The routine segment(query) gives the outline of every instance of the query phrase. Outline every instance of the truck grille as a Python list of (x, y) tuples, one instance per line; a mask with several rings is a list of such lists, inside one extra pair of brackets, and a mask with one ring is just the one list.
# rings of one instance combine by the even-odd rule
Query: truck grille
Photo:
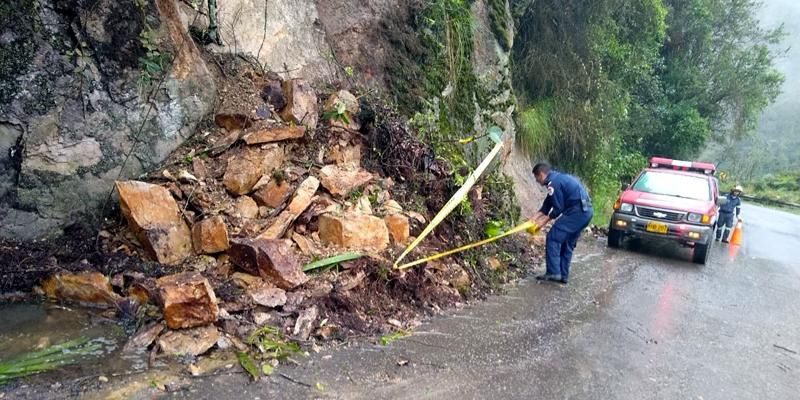
[(683, 220), (684, 214), (679, 212), (669, 211), (637, 206), (636, 209), (637, 214), (642, 217), (670, 221), (678, 222)]

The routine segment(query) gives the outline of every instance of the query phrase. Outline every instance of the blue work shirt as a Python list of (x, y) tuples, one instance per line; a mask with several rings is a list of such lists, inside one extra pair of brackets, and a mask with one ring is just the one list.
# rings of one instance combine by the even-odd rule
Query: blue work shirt
[(735, 196), (731, 193), (726, 195), (727, 202), (720, 207), (720, 213), (733, 214), (737, 217), (741, 214), (741, 199), (739, 196)]
[(551, 171), (548, 175), (545, 182), (548, 190), (548, 195), (540, 209), (541, 212), (553, 219), (557, 218), (563, 214), (567, 216), (586, 212), (592, 207), (590, 197), (585, 189), (576, 178), (570, 175), (555, 171)]

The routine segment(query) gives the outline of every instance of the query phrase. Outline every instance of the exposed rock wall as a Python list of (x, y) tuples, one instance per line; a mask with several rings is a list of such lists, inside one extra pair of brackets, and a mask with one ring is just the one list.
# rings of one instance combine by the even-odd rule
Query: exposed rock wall
[[(186, 33), (174, 0), (134, 1), (35, 0), (6, 0), (0, 8), (0, 95), (0, 237), (26, 240), (59, 234), (64, 227), (79, 221), (97, 223), (102, 205), (118, 176), (131, 177), (155, 166), (193, 133), (199, 120), (210, 110), (215, 94), (214, 82), (193, 42)], [(146, 94), (160, 76), (153, 76), (150, 82), (142, 82), (140, 59), (147, 56), (140, 33), (152, 28), (151, 43), (176, 60), (159, 90), (148, 104)]]

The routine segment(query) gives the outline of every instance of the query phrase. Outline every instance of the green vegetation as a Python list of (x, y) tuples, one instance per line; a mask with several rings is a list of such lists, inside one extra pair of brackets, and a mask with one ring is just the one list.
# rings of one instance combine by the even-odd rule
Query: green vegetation
[(393, 342), (409, 335), (409, 333), (402, 330), (401, 330), (382, 336), (379, 340), (379, 344), (382, 346), (387, 346)]
[(170, 53), (160, 50), (156, 41), (156, 33), (153, 29), (148, 21), (148, 0), (135, 0), (134, 3), (141, 14), (142, 22), (142, 29), (139, 35), (139, 41), (145, 52), (145, 56), (139, 57), (140, 73), (138, 80), (139, 89), (146, 89), (155, 81), (159, 79), (165, 72), (172, 58)]
[(87, 339), (76, 339), (59, 344), (47, 347), (41, 350), (26, 353), (14, 359), (6, 361), (0, 361), (0, 385), (3, 385), (14, 379), (28, 376), (56, 369), (63, 366), (76, 363), (83, 356), (94, 354), (101, 346), (97, 343), (92, 343)]
[(777, 96), (783, 77), (773, 69), (774, 53), (769, 49), (781, 39), (781, 30), (767, 31), (760, 28), (754, 16), (759, 4), (751, 0), (597, 0), (538, 0), (514, 7), (518, 32), (514, 50), (514, 85), (523, 106), (518, 116), (518, 139), (534, 158), (546, 158), (559, 167), (583, 177), (592, 192), (597, 212), (595, 223), (602, 224), (621, 182), (627, 182), (644, 163), (646, 154), (688, 159), (696, 158), (711, 141), (725, 137), (743, 137), (753, 131), (760, 112)]
[(746, 194), (770, 200), (774, 200), (796, 204), (800, 204), (800, 171), (793, 173), (769, 174), (761, 178), (747, 182), (744, 185)]

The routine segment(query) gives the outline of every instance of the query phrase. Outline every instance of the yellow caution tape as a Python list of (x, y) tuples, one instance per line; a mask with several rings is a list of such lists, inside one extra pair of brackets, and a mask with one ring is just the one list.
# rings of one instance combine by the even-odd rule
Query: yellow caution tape
[(458, 143), (461, 144), (467, 144), (475, 140), (475, 139), (474, 135), (469, 137), (458, 140)]
[(503, 142), (498, 142), (492, 150), (475, 170), (465, 181), (461, 188), (451, 197), (445, 205), (430, 222), (420, 234), (403, 252), (394, 263), (394, 268), (399, 268), (398, 265), (427, 235), (431, 233), (436, 226), (443, 221), (452, 210), (456, 208), (489, 165), (503, 147)]
[(487, 244), (505, 237), (524, 231), (526, 231), (533, 234), (538, 232), (540, 229), (536, 224), (531, 221), (527, 221), (504, 233), (494, 237), (486, 239), (440, 253), (421, 259), (395, 267), (396, 269), (401, 270), (405, 269), (444, 257), (460, 252)]

